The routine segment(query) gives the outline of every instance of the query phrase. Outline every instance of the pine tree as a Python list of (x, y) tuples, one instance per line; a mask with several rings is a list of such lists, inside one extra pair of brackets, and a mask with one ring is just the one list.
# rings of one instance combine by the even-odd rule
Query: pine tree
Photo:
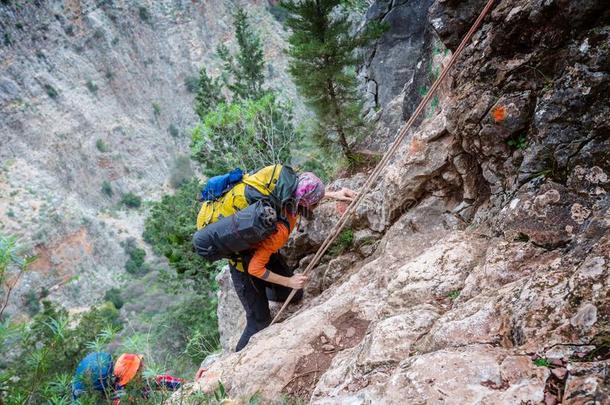
[(220, 102), (224, 101), (224, 97), (222, 95), (222, 87), (218, 79), (209, 77), (204, 66), (203, 68), (201, 68), (199, 76), (197, 93), (195, 97), (195, 111), (202, 121), (207, 114), (207, 113), (213, 110)]
[(285, 24), (292, 32), (289, 38), (289, 70), (306, 102), (316, 113), (318, 120), (316, 138), (323, 147), (327, 147), (337, 140), (344, 155), (350, 160), (355, 156), (350, 141), (358, 138), (364, 128), (362, 116), (362, 102), (357, 89), (356, 66), (361, 62), (356, 50), (365, 46), (380, 36), (385, 27), (377, 23), (370, 23), (357, 33), (341, 0), (291, 0), (280, 3), (290, 14)]
[[(236, 167), (251, 170), (271, 164), (285, 164), (290, 162), (292, 148), (301, 142), (302, 132), (293, 127), (292, 105), (286, 102), (273, 90), (263, 88), (265, 63), (262, 43), (257, 33), (253, 30), (246, 12), (239, 8), (234, 17), (234, 28), (239, 50), (234, 54), (223, 44), (217, 47), (218, 55), (223, 62), (223, 72), (219, 79), (212, 79), (202, 70), (195, 108), (200, 118), (199, 124), (192, 130), (191, 137), (192, 158), (202, 164), (204, 174), (210, 176), (225, 172)], [(230, 92), (230, 99), (223, 99), (220, 95), (221, 80)]]
[(228, 48), (224, 45), (220, 45), (217, 50), (218, 55), (224, 63), (224, 69), (225, 73), (224, 78), (228, 88), (232, 91), (234, 97), (241, 99), (256, 99), (261, 97), (264, 93), (262, 86), (264, 82), (264, 54), (261, 40), (250, 24), (248, 14), (243, 10), (239, 8), (234, 16), (234, 28), (239, 50), (235, 56), (231, 54)]

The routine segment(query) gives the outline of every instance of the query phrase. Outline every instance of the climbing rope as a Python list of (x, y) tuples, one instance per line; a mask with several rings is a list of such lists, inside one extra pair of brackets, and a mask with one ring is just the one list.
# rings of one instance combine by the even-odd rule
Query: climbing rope
[[(404, 139), (417, 118), (423, 111), (457, 60), (464, 49), (480, 26), (483, 20), (492, 8), (493, 4), (495, 0), (488, 0), (486, 5), (461, 42), (448, 63), (432, 86), (430, 90), (420, 103), (410, 118), (400, 130), (395, 140), (368, 178), (354, 199), (350, 204), (328, 235), (302, 274), (307, 275), (316, 266), (328, 248), (335, 240), (346, 224), (348, 219), (363, 200), (375, 180), (377, 180), (383, 170)], [(293, 289), (281, 308), (270, 324), (274, 324), (293, 298), (297, 291)]]

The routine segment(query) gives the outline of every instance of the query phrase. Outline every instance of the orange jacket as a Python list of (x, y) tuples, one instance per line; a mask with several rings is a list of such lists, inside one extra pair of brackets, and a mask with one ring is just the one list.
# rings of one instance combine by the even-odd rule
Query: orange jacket
[(276, 225), (277, 231), (258, 244), (248, 266), (248, 273), (259, 278), (266, 279), (268, 274), (266, 267), (272, 254), (276, 252), (286, 244), (289, 238), (289, 236), (296, 223), (297, 217), (289, 214), (288, 213), (287, 218), (291, 228), (289, 230), (284, 223), (280, 222)]

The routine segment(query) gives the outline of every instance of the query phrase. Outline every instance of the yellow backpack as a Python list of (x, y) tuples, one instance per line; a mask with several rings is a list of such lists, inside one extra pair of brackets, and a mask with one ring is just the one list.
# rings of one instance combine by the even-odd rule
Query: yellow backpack
[(235, 185), (219, 199), (212, 201), (204, 201), (197, 217), (196, 225), (198, 230), (208, 225), (217, 221), (221, 218), (230, 216), (250, 205), (246, 197), (246, 186), (250, 186), (269, 199), (271, 204), (275, 207), (279, 214), (281, 209), (292, 201), (298, 178), (294, 171), (290, 166), (280, 165), (270, 165), (252, 174), (245, 174), (241, 182)]

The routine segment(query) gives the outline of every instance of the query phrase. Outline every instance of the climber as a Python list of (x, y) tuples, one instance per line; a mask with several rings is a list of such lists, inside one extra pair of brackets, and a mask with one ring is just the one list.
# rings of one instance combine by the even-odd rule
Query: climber
[[(326, 191), (323, 183), (314, 173), (306, 172), (297, 176), (290, 167), (277, 165), (267, 167), (252, 175), (246, 177), (230, 191), (225, 194), (234, 201), (240, 201), (236, 194), (243, 194), (247, 203), (251, 204), (262, 193), (267, 191), (259, 185), (276, 184), (271, 193), (280, 201), (285, 202), (281, 208), (280, 218), (273, 233), (249, 251), (242, 252), (235, 258), (229, 260), (230, 273), (237, 294), (246, 312), (246, 326), (236, 346), (236, 351), (242, 350), (253, 335), (268, 326), (271, 320), (268, 300), (282, 302), (287, 298), (292, 288), (299, 290), (296, 302), (302, 297), (302, 289), (307, 281), (307, 276), (294, 273), (277, 251), (287, 243), (290, 233), (294, 228), (299, 215), (309, 217), (318, 203), (325, 197), (345, 201), (351, 201), (355, 195), (354, 191), (344, 188), (336, 192)], [(198, 218), (198, 228), (202, 229), (207, 208), (204, 204)], [(198, 234), (194, 234), (194, 248), (199, 251)], [(200, 377), (204, 370), (200, 369), (197, 373), (196, 378)], [(221, 202), (230, 205), (234, 203)]]
[(87, 392), (97, 394), (116, 405), (120, 403), (120, 399), (136, 392), (138, 396), (146, 398), (151, 390), (161, 390), (172, 391), (178, 389), (182, 383), (181, 379), (167, 375), (158, 375), (152, 380), (148, 381), (143, 378), (144, 362), (142, 355), (125, 353), (120, 356), (113, 365), (111, 354), (103, 352), (96, 352), (88, 355), (79, 363), (72, 384), (72, 393), (75, 400)]

